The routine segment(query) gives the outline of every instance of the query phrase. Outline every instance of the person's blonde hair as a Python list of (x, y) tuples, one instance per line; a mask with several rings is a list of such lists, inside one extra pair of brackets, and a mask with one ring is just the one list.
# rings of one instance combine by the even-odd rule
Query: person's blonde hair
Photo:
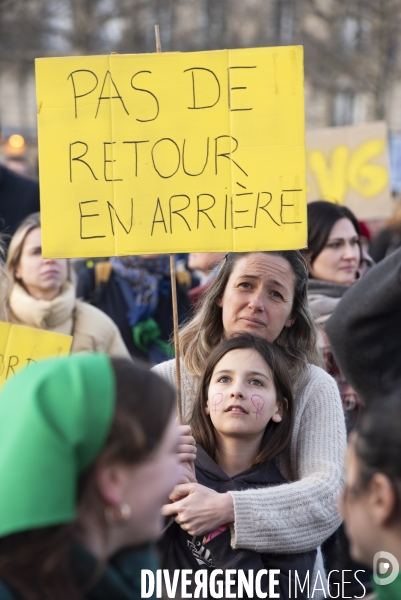
[[(22, 252), (26, 237), (32, 230), (37, 228), (41, 229), (40, 213), (39, 212), (33, 213), (24, 219), (15, 232), (10, 243), (8, 252), (6, 265), (13, 283), (16, 282), (23, 286), (23, 282), (18, 280), (15, 275), (16, 270), (20, 262)], [(69, 261), (67, 260), (68, 267), (67, 272), (67, 279), (71, 282), (71, 270)]]
[(5, 254), (5, 249), (6, 245), (4, 240), (0, 235), (0, 321), (8, 321), (7, 307), (8, 299), (12, 285), (10, 276), (5, 264), (4, 260)]
[[(189, 322), (182, 327), (179, 334), (179, 348), (186, 370), (191, 374), (197, 377), (201, 377), (207, 360), (212, 350), (224, 337), (222, 317), (222, 309), (216, 302), (223, 296), (227, 283), (237, 261), (251, 253), (228, 253), (215, 278), (203, 297), (198, 311)], [(280, 334), (274, 343), (282, 347), (292, 367), (291, 371), (292, 381), (296, 382), (303, 373), (309, 364), (322, 365), (322, 359), (317, 346), (317, 328), (310, 312), (307, 297), (308, 269), (305, 259), (301, 251), (287, 251), (261, 252), (269, 256), (278, 256), (284, 258), (290, 265), (295, 276), (295, 290), (292, 314), (294, 322), (289, 328), (284, 327)]]
[(15, 272), (20, 262), (23, 247), (27, 234), (34, 229), (41, 227), (40, 218), (40, 214), (39, 212), (33, 213), (23, 220), (15, 232), (11, 240), (9, 247), (6, 264), (10, 275), (13, 281), (16, 281)]

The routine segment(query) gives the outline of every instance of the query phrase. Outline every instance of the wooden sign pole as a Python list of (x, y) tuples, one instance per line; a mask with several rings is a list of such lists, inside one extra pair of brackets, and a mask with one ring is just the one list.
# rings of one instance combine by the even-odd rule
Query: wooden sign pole
[[(181, 388), (180, 356), (178, 338), (178, 312), (177, 295), (176, 272), (175, 258), (174, 254), (170, 254), (170, 269), (172, 293), (173, 322), (174, 328), (174, 346), (176, 366), (176, 377), (177, 411), (178, 423), (182, 424)], [(156, 50), (159, 54), (161, 51), (161, 46), (159, 25), (155, 25)]]

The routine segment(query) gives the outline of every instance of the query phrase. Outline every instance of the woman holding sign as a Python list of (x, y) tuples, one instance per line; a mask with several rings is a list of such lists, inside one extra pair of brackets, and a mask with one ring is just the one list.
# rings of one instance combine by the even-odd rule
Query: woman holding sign
[[(219, 494), (194, 482), (177, 487), (171, 497), (173, 503), (165, 508), (166, 514), (174, 515), (177, 522), (192, 535), (201, 535), (230, 523), (232, 546), (262, 552), (284, 553), (301, 552), (317, 548), (339, 525), (340, 519), (336, 506), (336, 498), (341, 488), (343, 455), (345, 450), (345, 426), (339, 393), (335, 382), (320, 366), (321, 361), (316, 342), (317, 338), (316, 327), (309, 311), (307, 300), (308, 271), (303, 255), (298, 251), (228, 253), (197, 314), (181, 331), (179, 343), (183, 360), (182, 377), (182, 406), (184, 419), (188, 420), (191, 414), (199, 381), (210, 352), (221, 340), (239, 332), (247, 332), (265, 339), (282, 347), (290, 361), (295, 400), (294, 428), (289, 446), (277, 458), (276, 463), (282, 473), (291, 483), (280, 487)], [(175, 361), (170, 361), (157, 366), (155, 370), (174, 385), (175, 379)], [(323, 564), (319, 553), (316, 565), (324, 578)]]
[(7, 262), (7, 266), (13, 280), (13, 285), (9, 301), (9, 320), (14, 323), (73, 336), (72, 352), (93, 351), (105, 352), (110, 355), (130, 357), (126, 347), (116, 326), (109, 317), (96, 308), (77, 300), (74, 286), (71, 280), (70, 266), (66, 259), (46, 259), (42, 258), (40, 217), (39, 213), (34, 213), (25, 219), (14, 234), (9, 247)]

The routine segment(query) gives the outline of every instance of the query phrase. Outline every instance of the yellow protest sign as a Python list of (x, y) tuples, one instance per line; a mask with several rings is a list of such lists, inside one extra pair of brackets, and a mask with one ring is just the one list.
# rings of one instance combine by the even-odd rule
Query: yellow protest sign
[(306, 207), (303, 66), (302, 47), (281, 47), (208, 52), (97, 56), (37, 59), (36, 63), (43, 254), (47, 257), (77, 257), (196, 251), (293, 249), (306, 246)]
[(39, 329), (2, 322), (0, 322), (0, 386), (20, 369), (33, 364), (39, 359), (64, 355), (69, 354), (72, 344), (72, 336), (50, 332)]
[(308, 201), (323, 199), (344, 204), (353, 211), (358, 218), (363, 220), (386, 218), (392, 214), (393, 208), (389, 184), (389, 164), (387, 130), (384, 121), (349, 127), (336, 127), (307, 131), (307, 165)]

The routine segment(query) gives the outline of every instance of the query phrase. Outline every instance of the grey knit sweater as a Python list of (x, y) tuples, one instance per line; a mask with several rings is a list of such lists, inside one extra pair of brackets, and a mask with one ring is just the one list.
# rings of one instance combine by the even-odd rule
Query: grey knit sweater
[[(318, 367), (310, 365), (308, 371), (295, 388), (295, 416), (292, 440), (286, 451), (277, 458), (277, 465), (284, 476), (293, 483), (266, 489), (230, 492), (234, 500), (235, 525), (232, 529), (232, 546), (262, 552), (293, 553), (316, 549), (338, 527), (341, 521), (336, 505), (343, 478), (343, 463), (346, 444), (346, 435), (343, 411), (336, 383), (327, 373)], [(189, 419), (196, 393), (197, 379), (189, 375), (181, 362), (182, 399), (183, 417)], [(175, 388), (175, 361), (171, 360), (156, 366), (154, 370)], [(320, 558), (315, 566), (323, 570)]]

